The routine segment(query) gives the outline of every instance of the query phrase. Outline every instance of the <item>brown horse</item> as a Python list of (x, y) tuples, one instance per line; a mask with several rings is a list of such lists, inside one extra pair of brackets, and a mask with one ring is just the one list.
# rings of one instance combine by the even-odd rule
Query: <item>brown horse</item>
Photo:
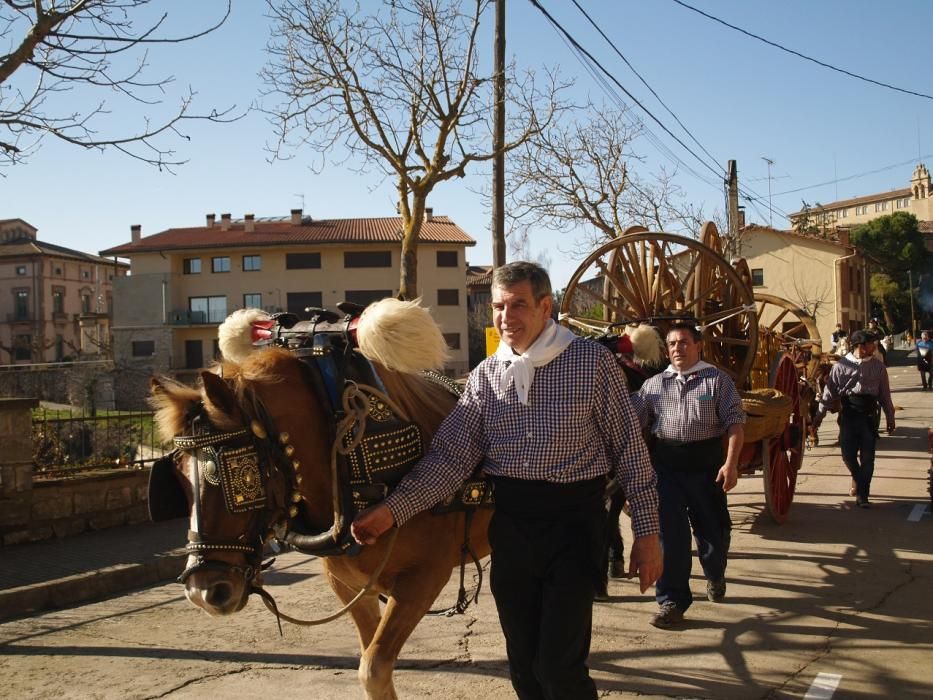
[[(213, 615), (233, 614), (244, 607), (251, 592), (261, 584), (258, 562), (263, 542), (287, 521), (299, 519), (314, 532), (326, 531), (335, 522), (331, 462), (331, 416), (311, 384), (312, 371), (290, 352), (272, 348), (251, 355), (239, 364), (224, 362), (217, 373), (203, 372), (198, 390), (153, 379), (152, 390), (158, 425), (165, 440), (177, 438), (173, 477), (181, 483), (190, 516), (189, 566), (183, 576), (189, 601)], [(459, 566), (465, 519), (463, 512), (438, 515), (427, 512), (417, 515), (400, 528), (392, 546), (390, 533), (355, 555), (344, 554), (321, 559), (329, 583), (343, 604), (354, 598), (385, 558), (384, 568), (368, 594), (349, 610), (358, 632), (362, 655), (358, 674), (367, 698), (396, 698), (392, 677), (394, 665), (404, 643), (446, 584), (454, 567)], [(245, 511), (231, 506), (228, 495), (215, 487), (217, 466), (205, 457), (204, 449), (223, 440), (233, 445), (260, 442), (256, 450), (264, 493), (259, 506)], [(456, 400), (447, 390), (416, 375), (396, 372), (373, 363), (387, 393), (420, 428), (425, 446)], [(481, 509), (471, 521), (470, 536), (477, 557), (488, 555), (487, 527), (491, 512)], [(276, 442), (291, 445), (285, 469), (273, 466)], [(388, 598), (381, 611), (378, 593)], [(286, 472), (292, 466), (301, 480)]]

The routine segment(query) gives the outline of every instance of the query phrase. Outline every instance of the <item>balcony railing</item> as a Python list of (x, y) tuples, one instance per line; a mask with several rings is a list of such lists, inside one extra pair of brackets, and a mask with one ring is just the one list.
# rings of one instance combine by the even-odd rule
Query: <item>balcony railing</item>
[(30, 322), (34, 320), (33, 314), (30, 312), (25, 313), (17, 312), (7, 313), (7, 322), (15, 323), (16, 322)]
[(215, 323), (219, 323), (219, 321), (209, 321), (207, 312), (203, 311), (174, 310), (169, 313), (168, 320), (168, 325), (193, 325)]

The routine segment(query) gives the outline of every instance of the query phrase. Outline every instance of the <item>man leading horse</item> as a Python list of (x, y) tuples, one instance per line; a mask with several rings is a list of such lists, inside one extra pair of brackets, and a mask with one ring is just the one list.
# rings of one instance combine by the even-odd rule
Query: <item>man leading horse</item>
[(491, 585), (506, 642), (512, 684), (519, 698), (597, 698), (597, 693), (586, 664), (590, 646), (593, 598), (600, 578), (605, 521), (604, 494), (607, 473), (620, 480), (630, 503), (635, 540), (630, 557), (630, 574), (639, 576), (642, 593), (659, 578), (662, 570), (655, 477), (622, 373), (611, 353), (601, 345), (577, 337), (551, 320), (553, 303), (550, 280), (544, 269), (532, 263), (516, 262), (495, 269), (492, 285), (493, 320), (501, 338), (499, 349), (472, 372), (463, 396), (436, 433), (429, 452), (385, 501), (359, 514), (351, 529), (360, 544), (374, 544), (380, 535), (451, 495), (479, 464), (494, 484), (496, 509), (488, 530), (492, 550)]

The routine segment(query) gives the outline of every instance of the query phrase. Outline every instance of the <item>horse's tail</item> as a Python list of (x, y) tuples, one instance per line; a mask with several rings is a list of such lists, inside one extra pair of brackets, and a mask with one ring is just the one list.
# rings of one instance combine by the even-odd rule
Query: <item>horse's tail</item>
[(391, 370), (409, 374), (417, 373), (423, 370), (442, 368), (449, 356), (448, 346), (440, 329), (427, 308), (420, 306), (420, 300), (403, 301), (393, 298), (386, 298), (367, 307), (361, 315), (357, 331), (357, 338), (360, 350), (365, 357)]

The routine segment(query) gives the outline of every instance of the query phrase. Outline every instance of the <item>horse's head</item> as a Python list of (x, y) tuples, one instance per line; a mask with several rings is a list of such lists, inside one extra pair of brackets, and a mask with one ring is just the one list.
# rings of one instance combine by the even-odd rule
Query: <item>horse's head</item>
[(291, 446), (277, 446), (268, 437), (269, 426), (262, 416), (249, 415), (233, 390), (220, 376), (204, 371), (199, 391), (161, 380), (152, 380), (152, 400), (163, 439), (173, 441), (176, 450), (154, 466), (150, 480), (150, 510), (154, 520), (189, 515), (188, 563), (180, 578), (185, 585), (188, 600), (213, 615), (231, 614), (243, 608), (251, 592), (258, 586), (263, 546), (275, 526), (285, 521), (290, 506), (287, 454)]

